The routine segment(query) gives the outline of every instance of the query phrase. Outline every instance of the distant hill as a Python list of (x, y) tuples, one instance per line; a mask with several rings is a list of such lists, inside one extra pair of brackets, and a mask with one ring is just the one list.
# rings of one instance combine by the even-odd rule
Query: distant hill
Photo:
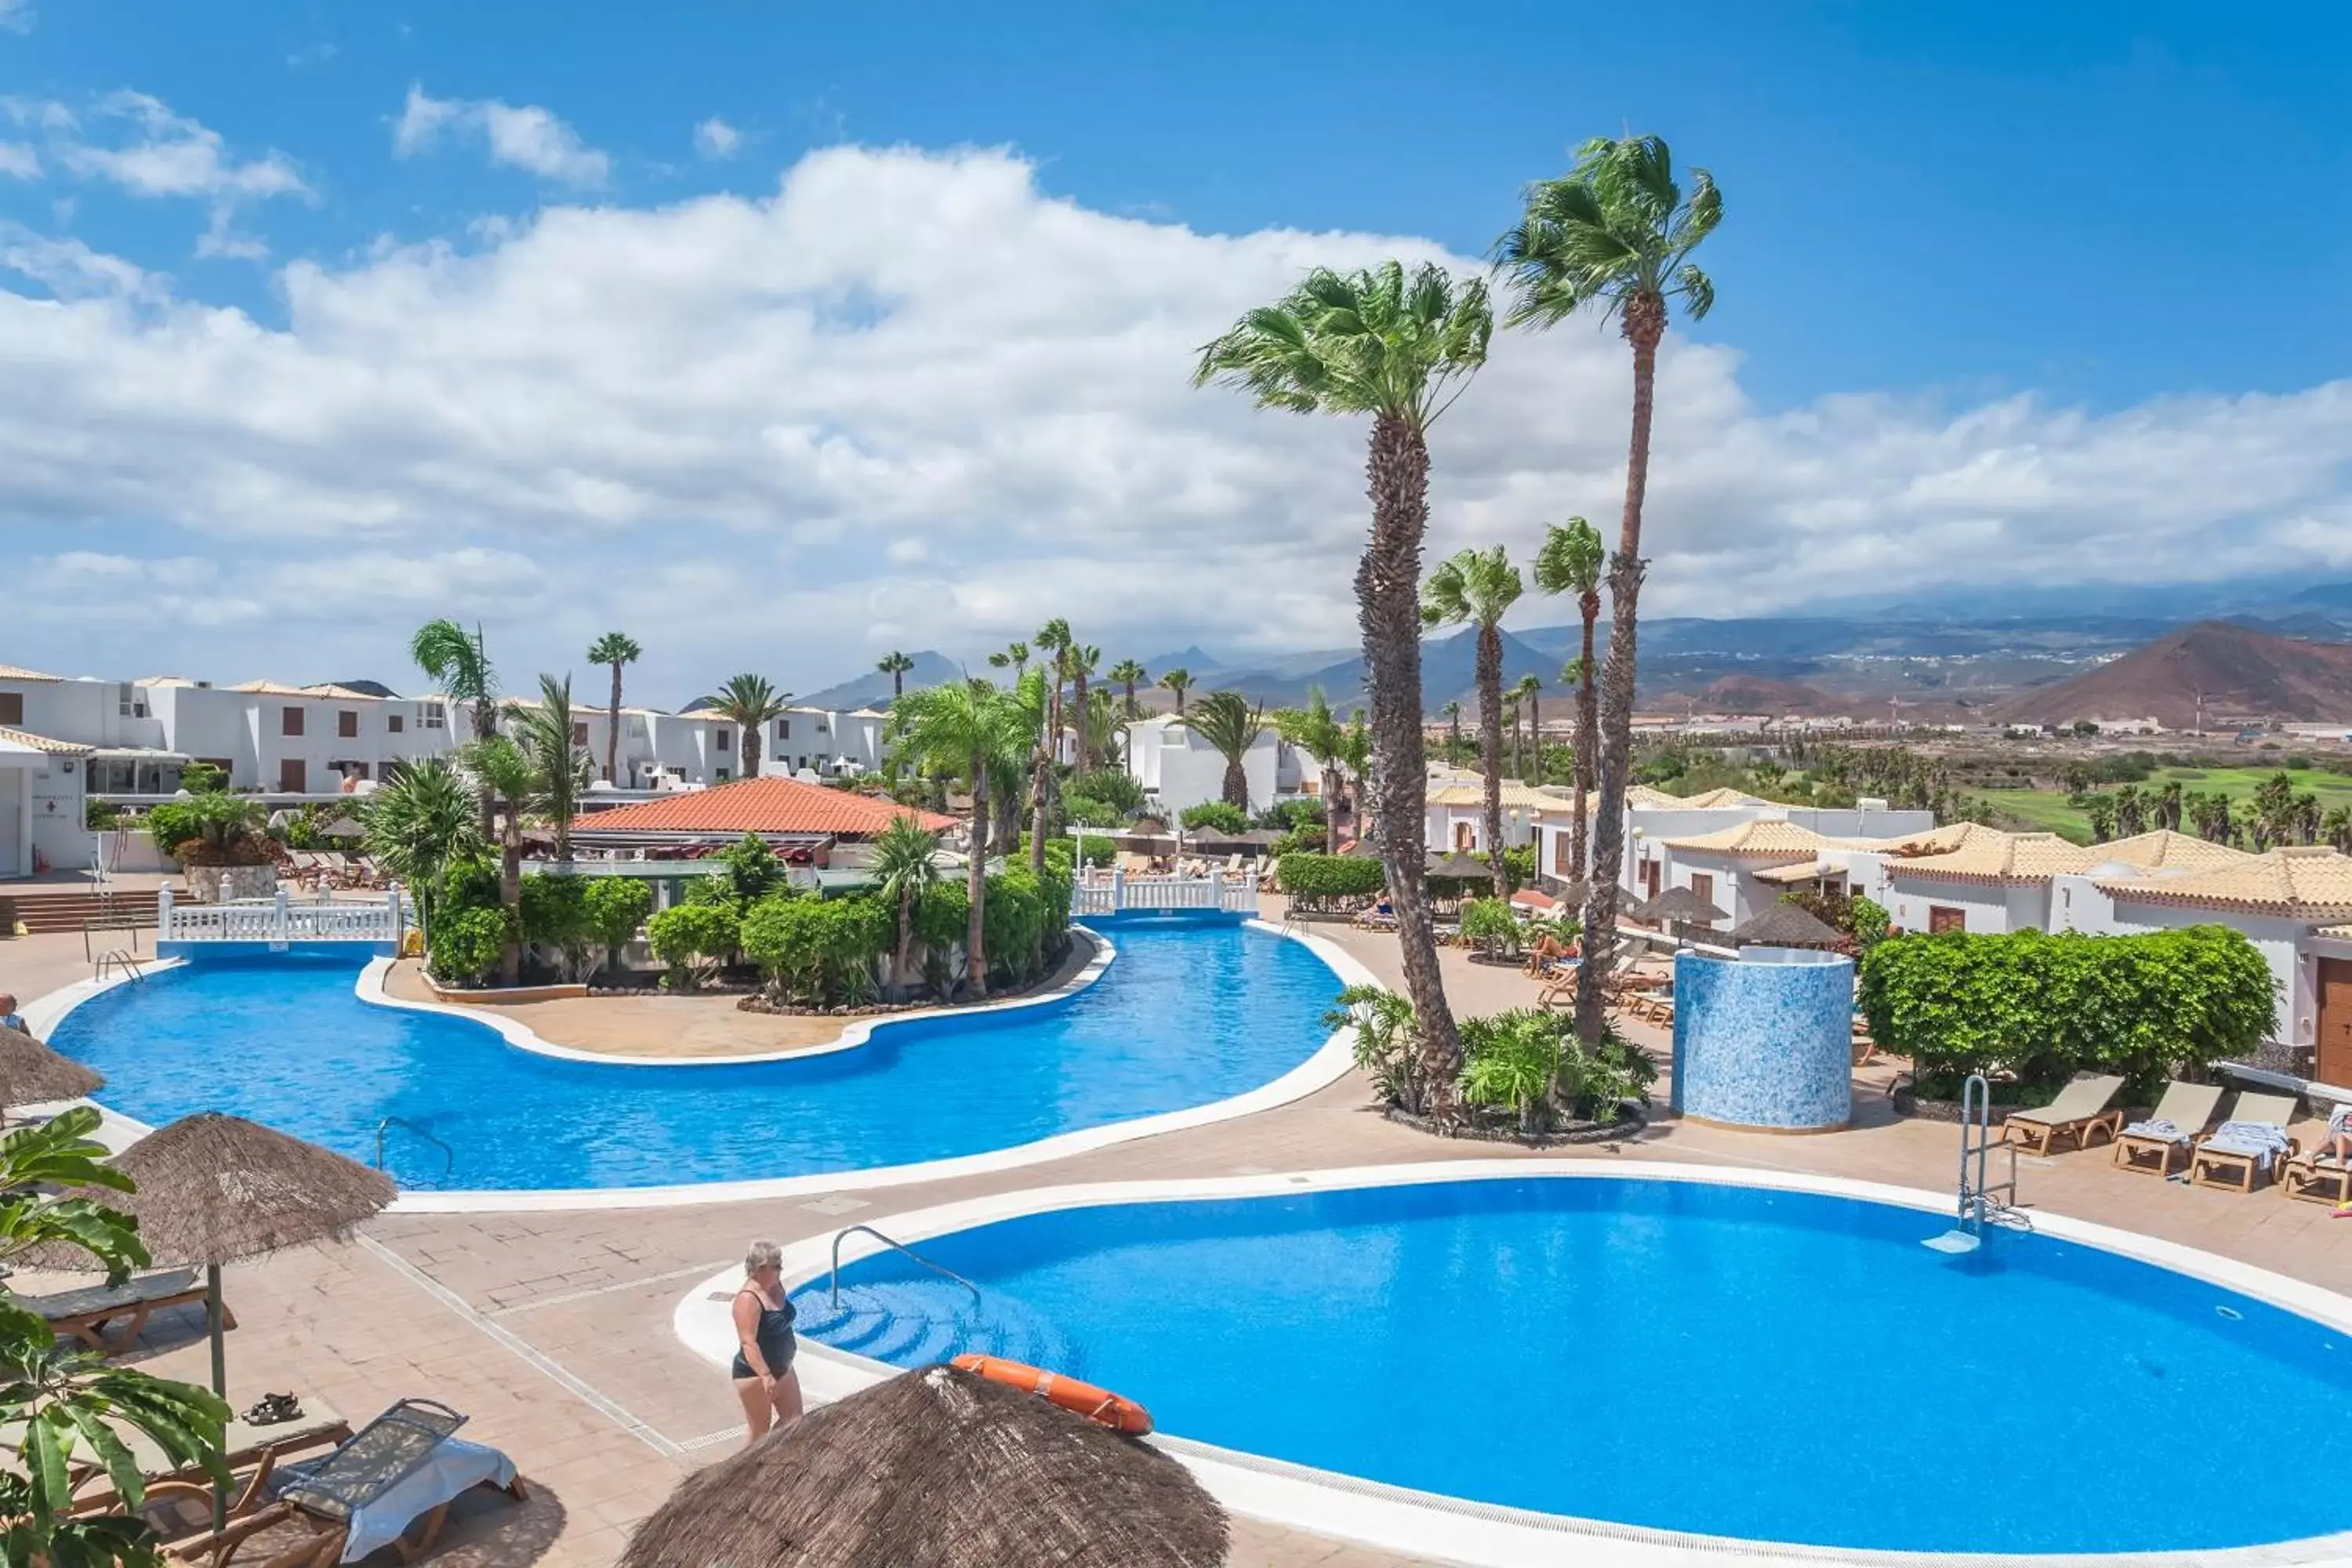
[[(877, 670), (870, 671), (811, 693), (796, 695), (792, 700), (798, 706), (845, 711), (866, 706), (879, 706), (887, 702), (893, 692), (893, 677)], [(903, 676), (904, 689), (917, 690), (962, 678), (964, 667), (935, 651), (927, 650), (912, 654), (913, 668)], [(988, 672), (983, 661), (980, 672)]]
[(1685, 697), (1701, 712), (1772, 715), (1842, 710), (1852, 704), (1803, 683), (1744, 674), (1721, 677), (1696, 693), (1663, 693), (1651, 700), (1672, 712), (1677, 697)]
[(1181, 668), (1197, 678), (1229, 668), (1194, 643), (1180, 652), (1165, 653), (1140, 660), (1154, 680), (1169, 669)]
[(2200, 621), (2158, 637), (2137, 649), (2071, 679), (2026, 691), (1996, 710), (2005, 721), (2041, 723), (2155, 716), (2168, 728), (2189, 728), (2197, 722), (2200, 693), (2208, 727), (2223, 716), (2256, 716), (2305, 721), (2352, 721), (2352, 645), (2291, 638), (2227, 622)]

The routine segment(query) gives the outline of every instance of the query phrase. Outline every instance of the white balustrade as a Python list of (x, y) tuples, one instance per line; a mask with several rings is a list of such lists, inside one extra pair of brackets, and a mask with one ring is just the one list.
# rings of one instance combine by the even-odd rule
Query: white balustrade
[(1256, 881), (1245, 876), (1230, 878), (1221, 871), (1206, 877), (1130, 875), (1116, 869), (1108, 880), (1085, 881), (1074, 890), (1072, 910), (1078, 917), (1131, 911), (1215, 910), (1229, 913), (1255, 914), (1258, 908)]
[(408, 924), (407, 910), (400, 890), (394, 888), (378, 901), (296, 901), (282, 888), (273, 898), (236, 900), (215, 904), (181, 904), (167, 888), (158, 895), (158, 942), (219, 942), (272, 943), (331, 942), (398, 944)]

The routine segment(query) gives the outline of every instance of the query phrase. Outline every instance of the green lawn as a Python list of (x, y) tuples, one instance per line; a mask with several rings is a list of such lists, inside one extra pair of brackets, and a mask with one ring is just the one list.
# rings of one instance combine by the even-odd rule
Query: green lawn
[[(2028, 828), (2053, 831), (2077, 843), (2090, 843), (2090, 829), (2085, 813), (2070, 804), (2063, 792), (2043, 790), (1985, 790), (1976, 793), (1997, 811)], [(2160, 769), (2139, 786), (2144, 794), (2160, 790), (2168, 782), (2179, 781), (2185, 792), (2194, 794), (2225, 793), (2235, 802), (2251, 798), (2256, 788), (2283, 769), (2258, 767)], [(2352, 776), (2315, 770), (2292, 770), (2288, 774), (2298, 793), (2315, 794), (2325, 809), (2352, 803)], [(2116, 785), (2101, 785), (2102, 793), (2112, 793)]]

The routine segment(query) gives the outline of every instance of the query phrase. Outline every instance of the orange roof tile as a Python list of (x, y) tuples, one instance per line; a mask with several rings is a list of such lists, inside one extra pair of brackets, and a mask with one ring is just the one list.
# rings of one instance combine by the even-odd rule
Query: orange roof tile
[(929, 830), (942, 831), (956, 825), (954, 819), (845, 791), (775, 776), (762, 776), (586, 815), (578, 820), (576, 831), (584, 834), (624, 833), (692, 835), (740, 834), (868, 837), (880, 834), (895, 817), (912, 816)]

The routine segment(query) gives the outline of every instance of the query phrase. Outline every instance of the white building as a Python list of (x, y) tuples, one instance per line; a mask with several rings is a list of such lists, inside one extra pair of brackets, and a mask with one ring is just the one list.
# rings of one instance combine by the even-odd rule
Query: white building
[(765, 775), (855, 776), (883, 772), (885, 713), (871, 708), (845, 711), (795, 706), (772, 722), (764, 741), (761, 772)]
[[(1172, 816), (1193, 805), (1223, 798), (1225, 760), (1177, 715), (1170, 714), (1128, 723), (1128, 768), (1147, 796)], [(1252, 812), (1301, 795), (1310, 765), (1270, 728), (1262, 730), (1242, 759)]]
[(92, 863), (96, 851), (95, 837), (86, 830), (84, 783), (90, 750), (10, 726), (0, 726), (0, 879), (31, 876), (48, 869), (80, 869)]

